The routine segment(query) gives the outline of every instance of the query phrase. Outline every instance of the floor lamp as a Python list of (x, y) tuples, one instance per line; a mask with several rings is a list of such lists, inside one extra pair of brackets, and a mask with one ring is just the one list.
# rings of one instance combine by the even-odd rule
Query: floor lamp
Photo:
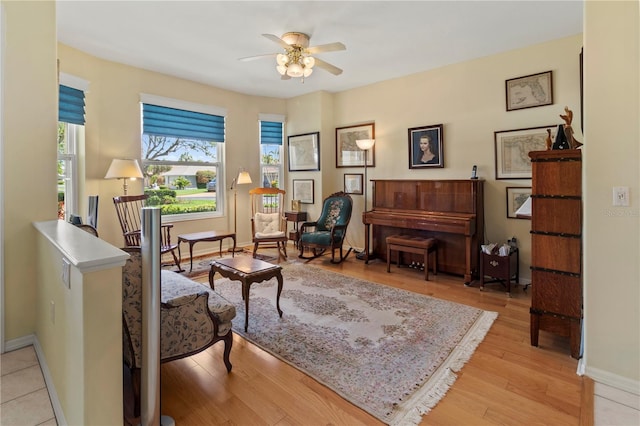
[[(251, 178), (249, 173), (242, 168), (239, 172), (238, 176), (233, 179), (230, 190), (234, 190), (234, 234), (238, 235), (237, 234), (237, 185), (247, 184), (251, 184), (252, 182)], [(239, 247), (235, 248), (230, 248), (229, 251), (232, 252), (241, 252), (243, 249)]]
[[(356, 140), (356, 143), (359, 148), (364, 151), (364, 185), (363, 189), (364, 199), (364, 206), (363, 211), (367, 211), (367, 206), (368, 202), (367, 197), (367, 189), (368, 185), (367, 174), (368, 158), (368, 154), (369, 150), (373, 147), (375, 143), (375, 139), (362, 139), (360, 140)], [(368, 259), (368, 253), (365, 253), (365, 250), (364, 250), (355, 256), (361, 260)]]
[(105, 179), (123, 179), (123, 185), (124, 195), (127, 195), (128, 185), (128, 179), (144, 178), (138, 162), (136, 159), (116, 159), (118, 158), (112, 160), (109, 168), (105, 176)]

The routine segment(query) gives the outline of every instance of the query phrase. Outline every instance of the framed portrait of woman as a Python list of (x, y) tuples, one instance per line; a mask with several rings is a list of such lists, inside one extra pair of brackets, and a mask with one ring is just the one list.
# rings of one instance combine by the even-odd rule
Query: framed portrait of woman
[(443, 124), (432, 125), (412, 128), (408, 128), (409, 156), (409, 169), (422, 168), (444, 167), (443, 141)]

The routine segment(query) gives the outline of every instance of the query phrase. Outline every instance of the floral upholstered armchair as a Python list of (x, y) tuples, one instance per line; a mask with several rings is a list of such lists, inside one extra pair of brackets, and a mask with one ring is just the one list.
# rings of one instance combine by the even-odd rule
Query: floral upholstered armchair
[[(352, 211), (352, 200), (350, 196), (343, 192), (337, 192), (326, 198), (323, 203), (323, 208), (319, 219), (315, 222), (304, 222), (300, 228), (300, 236), (298, 241), (299, 253), (299, 258), (308, 259), (313, 259), (323, 254), (327, 249), (331, 249), (332, 256), (331, 263), (340, 263), (348, 256), (352, 249), (350, 248), (343, 256), (343, 242), (345, 238)], [(339, 251), (339, 260), (335, 261), (335, 252), (337, 248)], [(305, 251), (313, 253), (311, 256), (305, 256)]]
[[(236, 314), (235, 306), (214, 291), (173, 271), (161, 270), (161, 295), (160, 354), (161, 362), (166, 362), (190, 356), (204, 350), (218, 341), (224, 341), (225, 346), (223, 358), (227, 371), (231, 371), (232, 366), (229, 360), (232, 343), (232, 320)], [(123, 361), (130, 371), (134, 401), (134, 418), (139, 415), (140, 388), (142, 355), (142, 265), (140, 248), (129, 247), (121, 249), (131, 254), (123, 269), (122, 291), (123, 309)]]

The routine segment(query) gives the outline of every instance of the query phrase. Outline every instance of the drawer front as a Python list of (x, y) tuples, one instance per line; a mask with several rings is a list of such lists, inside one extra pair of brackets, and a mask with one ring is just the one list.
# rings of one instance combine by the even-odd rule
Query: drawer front
[(485, 275), (504, 279), (509, 278), (509, 275), (515, 275), (517, 268), (516, 260), (517, 256), (513, 253), (509, 256), (488, 255), (483, 252), (482, 257), (483, 274)]
[(581, 216), (582, 203), (580, 199), (540, 198), (535, 196), (532, 200), (532, 222), (531, 226), (533, 230), (541, 232), (560, 233), (576, 235), (581, 235), (582, 214)]
[(582, 282), (580, 277), (569, 276), (550, 272), (533, 270), (532, 273), (532, 308), (576, 318), (582, 318)]
[(556, 162), (550, 161), (548, 162), (539, 162), (535, 163), (533, 170), (532, 189), (534, 194), (541, 195), (576, 196), (581, 196), (581, 161), (558, 161)]
[(532, 234), (532, 247), (531, 266), (534, 267), (578, 274), (581, 274), (581, 238), (575, 238), (548, 235)]

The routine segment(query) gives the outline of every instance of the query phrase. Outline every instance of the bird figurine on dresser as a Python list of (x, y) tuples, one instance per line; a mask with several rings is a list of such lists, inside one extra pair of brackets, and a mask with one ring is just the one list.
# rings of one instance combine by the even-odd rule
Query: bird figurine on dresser
[(551, 129), (547, 129), (548, 136), (547, 136), (545, 140), (546, 150), (551, 150), (552, 148)]
[(566, 105), (564, 109), (565, 114), (560, 114), (560, 116), (565, 122), (564, 127), (563, 125), (564, 134), (569, 145), (571, 149), (577, 149), (583, 145), (583, 144), (576, 140), (573, 135), (574, 133), (571, 125), (572, 123), (573, 113)]

